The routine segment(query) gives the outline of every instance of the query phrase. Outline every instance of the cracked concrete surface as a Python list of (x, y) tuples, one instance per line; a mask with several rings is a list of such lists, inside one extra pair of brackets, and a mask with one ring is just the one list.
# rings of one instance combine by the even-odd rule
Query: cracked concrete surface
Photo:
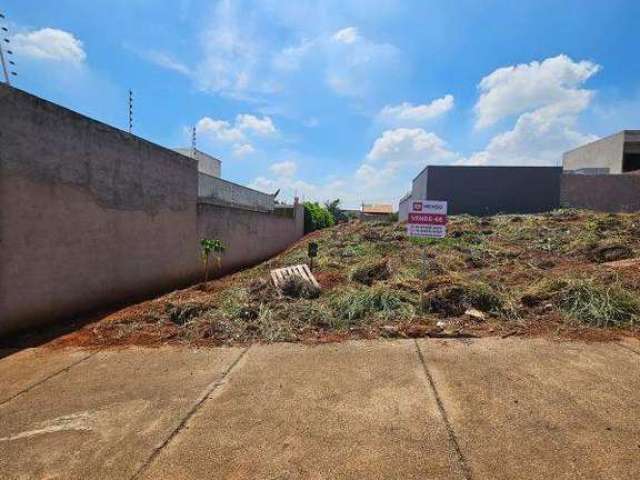
[(157, 349), (130, 348), (99, 351), (33, 349), (6, 353), (0, 360), (0, 479), (38, 478), (253, 479), (290, 478), (332, 479), (336, 478), (523, 479), (625, 479), (640, 478), (640, 345), (634, 341), (594, 344), (513, 339), (484, 339), (471, 341), (443, 340), (349, 342), (317, 346), (293, 344), (258, 345), (248, 348), (191, 349), (168, 347)]

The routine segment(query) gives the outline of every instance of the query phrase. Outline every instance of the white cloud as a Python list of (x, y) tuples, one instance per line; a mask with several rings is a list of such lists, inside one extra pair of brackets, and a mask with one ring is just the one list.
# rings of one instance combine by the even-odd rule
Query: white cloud
[(271, 118), (267, 116), (260, 118), (251, 114), (238, 114), (233, 125), (229, 121), (213, 119), (209, 117), (204, 117), (199, 120), (196, 125), (197, 132), (214, 139), (224, 142), (242, 142), (247, 138), (247, 134), (254, 134), (260, 136), (270, 136), (276, 134), (277, 130)]
[(586, 60), (575, 62), (566, 55), (559, 55), (540, 62), (534, 61), (530, 63), (500, 68), (483, 78), (478, 85), (481, 95), (474, 108), (476, 115), (476, 128), (482, 128), (491, 126), (503, 118), (573, 99), (579, 101), (592, 97), (592, 92), (579, 88), (584, 82), (600, 70), (601, 66)]
[[(242, 1), (221, 0), (212, 9), (210, 18), (204, 20), (204, 28), (199, 37), (199, 58), (192, 69), (165, 55), (149, 59), (157, 64), (181, 72), (188, 71), (199, 89), (241, 100), (264, 103), (270, 101), (270, 97), (277, 96), (281, 105), (285, 97), (297, 98), (309, 91), (327, 87), (340, 95), (364, 98), (387, 86), (381, 79), (392, 77), (396, 80), (403, 70), (400, 51), (393, 45), (375, 42), (361, 34), (355, 25), (335, 31), (335, 12), (330, 22), (323, 24), (309, 21), (301, 29), (297, 21), (291, 23), (292, 10), (298, 12), (298, 8), (267, 1), (249, 5)], [(326, 6), (316, 6), (313, 10), (325, 10)], [(281, 28), (274, 30), (274, 23)]]
[(194, 72), (194, 80), (202, 90), (220, 93), (234, 97), (240, 97), (254, 92), (265, 93), (270, 90), (262, 79), (266, 78), (261, 73), (261, 62), (266, 54), (264, 42), (266, 38), (266, 32), (260, 32), (254, 15), (250, 14), (237, 2), (222, 0), (216, 6), (212, 17), (208, 25), (201, 35), (200, 44), (203, 56)]
[(263, 136), (267, 136), (275, 134), (277, 131), (270, 117), (266, 116), (259, 118), (250, 114), (239, 114), (236, 118), (236, 127), (242, 130), (249, 130)]
[(341, 167), (339, 177), (329, 177), (312, 183), (295, 177), (297, 163), (287, 161), (274, 164), (269, 168), (275, 177), (258, 176), (252, 184), (252, 188), (265, 191), (272, 191), (281, 187), (284, 196), (292, 197), (296, 193), (307, 199), (319, 201), (331, 200), (340, 198), (346, 206), (356, 207), (362, 202), (370, 202), (395, 203), (410, 187), (410, 181), (421, 168), (428, 164), (454, 163), (460, 159), (459, 155), (449, 150), (445, 142), (435, 134), (419, 128), (415, 129), (400, 128), (383, 132), (374, 142), (370, 150), (361, 163), (350, 172)]
[(342, 29), (341, 41), (324, 42), (324, 54), (326, 58), (326, 64), (324, 72), (325, 82), (335, 93), (345, 96), (358, 97), (364, 97), (372, 94), (383, 86), (383, 80), (393, 74), (398, 75), (402, 71), (401, 64), (401, 52), (393, 45), (386, 43), (378, 43), (360, 35), (344, 34)]
[(459, 155), (448, 148), (445, 141), (432, 132), (428, 132), (421, 128), (399, 128), (384, 131), (380, 137), (376, 139), (365, 160), (356, 173), (356, 179), (371, 188), (385, 185), (390, 196), (398, 197), (406, 190), (408, 183), (417, 171), (428, 164), (450, 164), (459, 160)]
[(476, 125), (482, 127), (490, 125), (511, 114), (520, 113), (512, 129), (501, 133), (492, 138), (485, 149), (461, 160), (460, 163), (483, 165), (561, 165), (562, 152), (596, 139), (594, 135), (580, 132), (577, 127), (579, 115), (589, 107), (595, 92), (578, 87), (599, 70), (600, 66), (588, 61), (575, 62), (564, 54), (539, 62), (498, 69), (483, 79), (480, 85), (483, 92), (475, 107), (478, 116)]
[(435, 118), (442, 115), (450, 110), (454, 107), (454, 99), (453, 95), (448, 94), (443, 97), (436, 99), (429, 103), (420, 105), (416, 105), (406, 102), (394, 106), (388, 105), (383, 108), (378, 114), (378, 118), (384, 122), (393, 124), (412, 123), (418, 123)]
[(351, 26), (340, 30), (334, 33), (332, 37), (335, 41), (346, 44), (351, 44), (359, 40), (360, 38), (358, 31), (356, 27)]
[(259, 141), (266, 138), (273, 138), (278, 134), (278, 130), (270, 117), (266, 116), (259, 117), (251, 114), (238, 114), (233, 123), (223, 120), (204, 116), (196, 124), (196, 130), (199, 136), (207, 142), (211, 143), (210, 148), (214, 148), (219, 151), (218, 155), (228, 154), (240, 158), (256, 153), (256, 149), (253, 144), (254, 141)]
[(71, 33), (62, 30), (51, 28), (44, 28), (33, 32), (15, 34), (12, 39), (13, 50), (21, 56), (30, 57), (35, 59), (62, 62), (69, 64), (78, 65), (82, 64), (86, 58), (86, 54), (83, 48), (83, 43), (79, 40)]
[(191, 74), (191, 69), (184, 64), (174, 58), (169, 54), (165, 52), (154, 50), (139, 53), (141, 56), (151, 62), (159, 66), (179, 73), (187, 76)]
[(292, 71), (298, 70), (306, 56), (315, 45), (317, 45), (317, 40), (304, 40), (300, 43), (293, 46), (288, 46), (284, 48), (274, 56), (272, 62), (275, 69), (289, 72)]
[(567, 104), (557, 104), (541, 108), (532, 112), (526, 113), (519, 117), (513, 129), (495, 136), (489, 143), (485, 150), (472, 155), (465, 163), (480, 165), (512, 165), (545, 166), (560, 165), (563, 152), (597, 139), (596, 136), (582, 133), (577, 130), (575, 125), (578, 114), (589, 105), (585, 98), (568, 99)]
[(223, 142), (237, 142), (245, 140), (245, 135), (239, 128), (232, 126), (228, 121), (213, 119), (209, 117), (203, 117), (197, 122), (196, 127), (197, 132), (207, 137), (213, 138)]
[(431, 132), (427, 132), (421, 128), (408, 129), (407, 127), (384, 131), (380, 137), (376, 139), (371, 149), (367, 155), (367, 159), (371, 161), (384, 161), (399, 164), (404, 164), (425, 161), (445, 161), (450, 160), (456, 155), (447, 149), (445, 142), (435, 134)]
[(285, 161), (281, 162), (275, 163), (269, 167), (270, 171), (279, 177), (291, 177), (296, 174), (297, 168), (297, 164), (292, 161)]
[(244, 144), (238, 144), (234, 145), (233, 150), (232, 152), (234, 156), (238, 157), (242, 157), (255, 153), (255, 148), (250, 144), (246, 143)]
[(344, 180), (338, 179), (328, 179), (324, 182), (314, 183), (307, 182), (293, 177), (280, 177), (276, 179), (260, 176), (255, 178), (249, 187), (264, 192), (273, 192), (279, 189), (281, 192), (278, 198), (291, 200), (294, 196), (298, 196), (302, 200), (308, 200), (322, 202), (339, 198), (343, 201), (343, 205), (352, 206), (357, 206), (360, 202), (360, 196), (348, 188), (347, 184)]

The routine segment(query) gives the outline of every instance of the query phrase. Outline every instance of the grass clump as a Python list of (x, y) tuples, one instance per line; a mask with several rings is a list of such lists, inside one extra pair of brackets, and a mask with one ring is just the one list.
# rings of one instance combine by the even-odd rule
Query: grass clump
[(284, 295), (290, 298), (301, 298), (310, 299), (319, 298), (321, 289), (297, 276), (293, 276), (286, 279), (281, 286), (281, 290)]
[(165, 312), (171, 322), (177, 325), (184, 325), (189, 322), (198, 318), (210, 308), (208, 306), (201, 303), (193, 302), (188, 302), (186, 303), (168, 303), (165, 308)]
[(571, 318), (592, 326), (601, 327), (635, 325), (640, 315), (640, 298), (616, 282), (609, 285), (600, 284), (590, 278), (571, 281), (559, 295), (559, 306), (562, 312)]
[(544, 278), (526, 289), (521, 298), (522, 304), (528, 307), (533, 307), (538, 305), (545, 301), (550, 301), (562, 291), (566, 288), (568, 284), (566, 280), (557, 278)]
[(387, 320), (394, 317), (403, 318), (413, 317), (414, 309), (406, 295), (401, 292), (385, 287), (376, 287), (374, 288), (348, 291), (334, 298), (331, 303), (336, 318), (343, 320), (350, 324), (358, 320), (362, 320), (369, 316), (373, 316)]
[(519, 316), (513, 301), (505, 294), (495, 289), (489, 284), (482, 282), (452, 282), (431, 290), (425, 295), (423, 308), (429, 312), (438, 313), (444, 316), (461, 316), (467, 309), (472, 308), (511, 320), (517, 320)]

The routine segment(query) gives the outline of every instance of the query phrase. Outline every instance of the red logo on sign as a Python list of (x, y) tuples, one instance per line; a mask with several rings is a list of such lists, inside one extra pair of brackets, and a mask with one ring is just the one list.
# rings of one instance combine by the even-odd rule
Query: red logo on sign
[(420, 202), (414, 202), (413, 205), (413, 210), (416, 211), (421, 211), (422, 209), (422, 203)]

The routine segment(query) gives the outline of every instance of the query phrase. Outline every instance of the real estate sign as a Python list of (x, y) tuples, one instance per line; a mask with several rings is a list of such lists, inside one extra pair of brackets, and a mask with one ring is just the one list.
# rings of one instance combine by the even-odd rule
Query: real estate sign
[(447, 201), (420, 200), (421, 201), (411, 201), (408, 215), (407, 230), (408, 235), (412, 237), (435, 238), (444, 238), (446, 235), (448, 219), (447, 214)]

